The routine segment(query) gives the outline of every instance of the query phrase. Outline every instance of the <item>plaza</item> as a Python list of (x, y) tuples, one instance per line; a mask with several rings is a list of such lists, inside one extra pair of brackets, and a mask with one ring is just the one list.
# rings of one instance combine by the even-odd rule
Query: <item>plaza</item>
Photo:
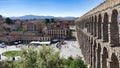
[[(60, 45), (62, 47), (60, 49), (56, 47), (57, 43), (49, 45), (56, 51), (60, 51), (60, 56), (66, 58), (71, 57), (76, 58), (77, 57), (81, 57), (82, 58), (83, 57), (81, 51), (81, 50), (78, 45), (77, 41), (64, 41), (64, 43)], [(1, 60), (4, 60), (8, 58), (4, 56), (3, 57), (2, 53), (7, 51), (11, 51), (18, 50), (16, 51), (21, 50), (22, 47), (26, 48), (25, 47), (27, 48), (28, 46), (27, 45), (19, 44), (20, 45), (15, 46), (17, 45), (9, 46), (4, 47), (6, 48), (0, 48)], [(43, 47), (39, 45), (39, 46), (36, 47), (38, 48)], [(15, 57), (16, 59), (20, 57)]]

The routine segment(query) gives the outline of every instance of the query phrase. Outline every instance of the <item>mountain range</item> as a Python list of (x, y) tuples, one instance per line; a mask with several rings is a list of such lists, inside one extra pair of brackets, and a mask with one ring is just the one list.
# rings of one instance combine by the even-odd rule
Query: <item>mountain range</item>
[(12, 19), (19, 19), (23, 20), (28, 19), (52, 19), (50, 18), (58, 19), (62, 19), (65, 20), (63, 19), (68, 20), (74, 20), (78, 18), (79, 17), (69, 17), (71, 16), (65, 17), (60, 17), (48, 16), (44, 16), (32, 15), (24, 15), (26, 16), (13, 17), (9, 17)]

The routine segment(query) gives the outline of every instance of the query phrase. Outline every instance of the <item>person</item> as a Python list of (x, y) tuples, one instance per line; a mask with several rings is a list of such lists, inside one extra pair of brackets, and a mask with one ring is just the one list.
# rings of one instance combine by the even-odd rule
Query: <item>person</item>
[(0, 61), (1, 59), (1, 54), (0, 56)]
[(15, 59), (15, 57), (13, 57), (13, 62)]

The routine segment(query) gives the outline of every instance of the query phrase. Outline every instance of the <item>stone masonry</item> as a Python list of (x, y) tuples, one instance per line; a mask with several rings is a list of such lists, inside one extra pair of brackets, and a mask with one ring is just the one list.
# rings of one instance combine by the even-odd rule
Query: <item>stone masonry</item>
[(85, 61), (89, 66), (90, 64), (90, 68), (120, 68), (120, 0), (106, 0), (95, 8), (94, 8), (90, 11), (82, 16), (78, 19), (76, 21), (77, 37), (78, 35), (79, 44), (83, 54)]

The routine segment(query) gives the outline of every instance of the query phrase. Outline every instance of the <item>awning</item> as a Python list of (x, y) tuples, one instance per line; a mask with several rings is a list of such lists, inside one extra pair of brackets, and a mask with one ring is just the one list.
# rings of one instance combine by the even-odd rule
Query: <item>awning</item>
[(32, 44), (50, 44), (50, 41), (41, 42), (39, 41), (33, 41), (29, 43)]

